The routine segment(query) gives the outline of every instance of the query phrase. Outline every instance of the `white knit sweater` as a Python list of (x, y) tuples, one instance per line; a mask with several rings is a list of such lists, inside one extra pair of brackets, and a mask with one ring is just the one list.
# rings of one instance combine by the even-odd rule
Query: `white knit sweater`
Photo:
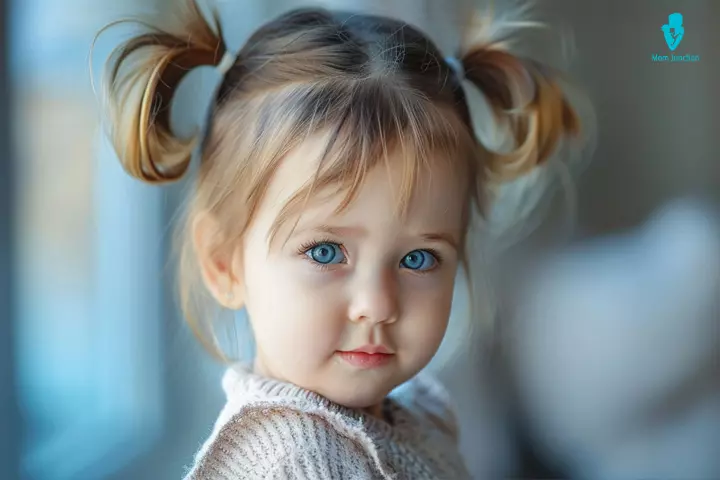
[(290, 384), (262, 377), (253, 373), (246, 366), (236, 365), (227, 371), (222, 381), (227, 400), (210, 436), (197, 454), (185, 480), (275, 479), (309, 480), (382, 479), (409, 480), (438, 479), (461, 480), (470, 478), (457, 448), (457, 430), (448, 396), (440, 384), (421, 374), (392, 392), (384, 403), (386, 421), (334, 403), (315, 393)]

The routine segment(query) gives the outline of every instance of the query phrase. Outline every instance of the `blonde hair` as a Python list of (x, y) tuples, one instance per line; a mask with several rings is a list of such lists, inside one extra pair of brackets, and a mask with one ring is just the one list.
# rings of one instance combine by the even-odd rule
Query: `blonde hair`
[[(213, 333), (207, 300), (189, 230), (199, 212), (212, 212), (222, 229), (217, 249), (230, 249), (249, 227), (271, 177), (284, 156), (309, 136), (322, 132), (330, 134), (327, 148), (314, 178), (285, 206), (277, 226), (297, 214), (312, 193), (332, 185), (347, 194), (339, 210), (350, 204), (369, 171), (387, 160), (389, 151), (402, 150), (406, 176), (397, 207), (404, 211), (415, 189), (421, 172), (433, 158), (452, 163), (467, 191), (466, 229), (474, 207), (482, 213), (488, 203), (487, 184), (519, 175), (546, 161), (562, 135), (579, 133), (579, 121), (548, 68), (510, 54), (499, 41), (475, 31), (474, 40), (457, 56), (467, 81), (472, 82), (487, 98), (497, 120), (508, 123), (518, 148), (502, 154), (490, 152), (475, 136), (462, 82), (429, 38), (413, 26), (390, 18), (310, 8), (289, 11), (259, 28), (238, 52), (236, 61), (226, 73), (215, 96), (201, 150), (201, 161), (180, 240), (179, 289), (183, 311), (195, 334), (211, 352), (223, 358)], [(116, 49), (108, 62), (107, 99), (112, 141), (127, 173), (145, 182), (159, 184), (176, 181), (187, 172), (197, 140), (177, 139), (170, 127), (170, 103), (181, 79), (189, 71), (201, 65), (217, 65), (227, 50), (217, 15), (207, 21), (193, 0), (186, 0), (173, 24), (136, 36)]]

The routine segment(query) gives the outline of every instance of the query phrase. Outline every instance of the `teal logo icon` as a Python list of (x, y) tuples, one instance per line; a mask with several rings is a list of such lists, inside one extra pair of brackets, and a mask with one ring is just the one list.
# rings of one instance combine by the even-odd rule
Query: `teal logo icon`
[(674, 51), (680, 43), (684, 35), (683, 18), (682, 14), (678, 13), (671, 13), (668, 18), (668, 23), (661, 27), (666, 42), (670, 51)]

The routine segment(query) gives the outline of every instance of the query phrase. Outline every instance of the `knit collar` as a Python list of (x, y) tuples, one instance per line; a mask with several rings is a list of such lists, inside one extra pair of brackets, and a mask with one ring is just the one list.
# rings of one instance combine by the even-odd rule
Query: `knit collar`
[(249, 400), (256, 400), (291, 399), (301, 407), (309, 405), (330, 411), (352, 421), (354, 423), (373, 428), (377, 431), (391, 434), (400, 419), (401, 407), (388, 396), (383, 400), (383, 410), (392, 421), (392, 424), (360, 410), (355, 409), (338, 404), (317, 393), (290, 383), (263, 376), (253, 371), (251, 366), (246, 363), (236, 363), (229, 367), (223, 376), (222, 385), (228, 401), (236, 399)]

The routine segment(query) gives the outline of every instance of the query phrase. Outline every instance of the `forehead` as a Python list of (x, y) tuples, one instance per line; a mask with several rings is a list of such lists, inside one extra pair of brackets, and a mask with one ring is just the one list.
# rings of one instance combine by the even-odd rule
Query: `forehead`
[[(298, 227), (314, 223), (326, 223), (332, 219), (348, 223), (361, 223), (370, 228), (396, 229), (400, 226), (421, 229), (440, 229), (452, 231), (460, 228), (463, 207), (467, 200), (467, 183), (459, 169), (454, 168), (451, 159), (434, 156), (425, 160), (406, 157), (400, 151), (388, 152), (387, 161), (380, 161), (364, 174), (356, 195), (350, 204), (337, 213), (338, 208), (346, 197), (348, 183), (352, 183), (355, 177), (348, 173), (347, 177), (314, 190), (312, 195), (291, 220), (281, 229), (286, 230), (298, 221)], [(300, 191), (310, 185), (317, 174), (321, 159), (327, 144), (327, 139), (320, 134), (307, 139), (285, 157), (274, 174), (258, 213), (258, 221), (266, 228), (271, 228), (290, 200)], [(408, 188), (412, 190), (405, 214), (401, 219), (397, 216), (398, 206), (402, 199), (402, 192)], [(415, 166), (416, 176), (410, 175)]]

